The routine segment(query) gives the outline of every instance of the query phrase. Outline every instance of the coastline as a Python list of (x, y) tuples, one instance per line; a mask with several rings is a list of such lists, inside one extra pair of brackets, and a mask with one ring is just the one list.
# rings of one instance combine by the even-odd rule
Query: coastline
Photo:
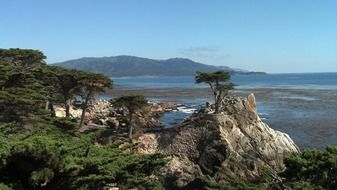
[[(275, 129), (289, 134), (300, 148), (313, 148), (324, 149), (328, 144), (333, 145), (337, 145), (337, 121), (335, 108), (337, 107), (337, 95), (336, 90), (330, 89), (311, 89), (279, 88), (270, 88), (263, 87), (259, 88), (240, 88), (231, 93), (240, 96), (246, 96), (251, 93), (255, 94), (257, 101), (257, 106), (260, 117), (271, 127)], [(119, 86), (107, 91), (104, 95), (105, 96), (114, 98), (124, 94), (142, 94), (149, 98), (150, 100), (160, 102), (166, 101), (195, 106), (202, 105), (207, 101), (212, 101), (212, 95), (207, 88), (134, 88)]]

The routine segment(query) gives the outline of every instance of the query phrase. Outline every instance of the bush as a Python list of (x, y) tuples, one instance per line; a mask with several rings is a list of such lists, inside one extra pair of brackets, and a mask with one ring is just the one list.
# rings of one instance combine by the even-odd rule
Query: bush
[(2, 183), (0, 183), (0, 190), (11, 190), (13, 189), (8, 186)]
[(161, 183), (152, 176), (167, 162), (163, 156), (158, 154), (140, 155), (132, 153), (129, 148), (123, 149), (116, 143), (112, 143), (102, 146), (98, 146), (94, 144), (95, 134), (82, 135), (75, 138), (73, 136), (62, 133), (59, 129), (48, 126), (43, 127), (35, 127), (31, 130), (15, 134), (8, 138), (6, 135), (0, 134), (0, 183), (9, 184), (15, 189), (95, 189), (102, 188), (110, 184), (115, 184), (120, 187), (125, 187), (129, 188), (136, 187), (140, 189), (157, 189), (161, 188)]
[(291, 154), (287, 156), (284, 160), (285, 165), (287, 169), (280, 175), (286, 178), (285, 182), (287, 184), (295, 189), (301, 187), (308, 187), (308, 189), (336, 189), (337, 185), (337, 146), (328, 146), (324, 152), (317, 150), (309, 149), (305, 150), (300, 154)]
[(52, 124), (58, 128), (59, 128), (66, 131), (75, 130), (79, 129), (78, 128), (78, 124), (76, 119), (72, 118), (53, 118), (52, 123)]

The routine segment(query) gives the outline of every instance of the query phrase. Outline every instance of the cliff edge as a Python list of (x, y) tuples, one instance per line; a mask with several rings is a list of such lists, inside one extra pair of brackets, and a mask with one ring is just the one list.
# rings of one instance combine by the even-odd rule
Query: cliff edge
[(171, 159), (167, 166), (161, 171), (168, 181), (169, 180), (168, 184), (174, 184), (175, 187), (183, 187), (191, 183), (199, 177), (206, 176), (210, 176), (217, 181), (226, 180), (228, 177), (233, 176), (246, 180), (254, 180), (259, 177), (260, 172), (266, 168), (276, 172), (284, 169), (283, 160), (284, 154), (292, 152), (299, 152), (299, 149), (288, 135), (279, 131), (272, 129), (260, 119), (256, 111), (256, 105), (255, 96), (252, 94), (245, 98), (237, 97), (229, 97), (224, 100), (222, 113), (214, 114), (211, 108), (201, 110), (199, 113), (194, 114), (188, 119), (180, 125), (173, 128), (145, 133), (137, 139), (138, 144), (136, 151), (140, 153), (148, 153), (159, 152), (168, 155)]

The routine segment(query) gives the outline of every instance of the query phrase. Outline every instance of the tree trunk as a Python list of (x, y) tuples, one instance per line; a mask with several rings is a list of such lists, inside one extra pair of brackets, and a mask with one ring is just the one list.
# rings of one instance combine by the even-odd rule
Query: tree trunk
[(65, 113), (66, 117), (70, 117), (70, 101), (71, 100), (67, 99), (65, 101)]
[(49, 104), (50, 104), (49, 100), (47, 100), (45, 106), (45, 110), (48, 110), (49, 108)]
[(82, 108), (82, 111), (80, 123), (80, 128), (83, 126), (85, 118), (85, 114), (87, 109), (89, 100), (91, 95), (90, 94), (90, 93), (86, 96), (84, 104)]
[(223, 98), (222, 91), (219, 91), (217, 95), (217, 98), (216, 109), (215, 113), (219, 113), (221, 111), (222, 105), (221, 105)]
[(219, 82), (217, 81), (216, 80), (215, 84), (214, 88), (213, 86), (215, 98), (215, 113), (219, 113), (219, 92), (218, 88), (219, 86)]
[(217, 102), (218, 102), (217, 98), (218, 94), (216, 87), (211, 83), (208, 83), (212, 91), (214, 96), (214, 99), (215, 113), (219, 112), (218, 111), (218, 107)]
[(84, 125), (85, 115), (87, 107), (88, 106), (84, 106), (82, 109), (81, 119), (80, 122), (80, 127), (79, 125), (80, 128)]
[(219, 112), (218, 111), (218, 102), (217, 104), (218, 100), (217, 98), (217, 94), (218, 93), (214, 92), (214, 99), (215, 113)]
[(128, 133), (129, 139), (132, 139), (133, 133), (133, 126), (132, 119), (133, 115), (131, 111), (129, 111), (129, 135)]

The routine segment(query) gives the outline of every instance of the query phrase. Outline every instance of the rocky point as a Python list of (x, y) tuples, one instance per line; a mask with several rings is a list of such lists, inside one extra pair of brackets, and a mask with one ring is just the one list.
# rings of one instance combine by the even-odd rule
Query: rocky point
[(218, 114), (214, 114), (211, 108), (206, 108), (194, 114), (181, 124), (173, 128), (145, 133), (136, 140), (138, 144), (135, 150), (140, 153), (150, 153), (159, 152), (171, 157), (170, 161), (162, 172), (168, 182), (173, 187), (185, 187), (200, 177), (205, 176), (210, 176), (217, 181), (226, 180), (228, 177), (233, 176), (246, 180), (253, 180), (259, 177), (260, 172), (266, 168), (276, 172), (280, 171), (284, 169), (283, 160), (284, 155), (291, 152), (299, 152), (299, 148), (294, 143), (290, 137), (286, 134), (271, 128), (260, 119), (256, 111), (256, 105), (255, 96), (252, 94), (245, 98), (237, 97), (229, 97), (224, 100), (222, 112)]

